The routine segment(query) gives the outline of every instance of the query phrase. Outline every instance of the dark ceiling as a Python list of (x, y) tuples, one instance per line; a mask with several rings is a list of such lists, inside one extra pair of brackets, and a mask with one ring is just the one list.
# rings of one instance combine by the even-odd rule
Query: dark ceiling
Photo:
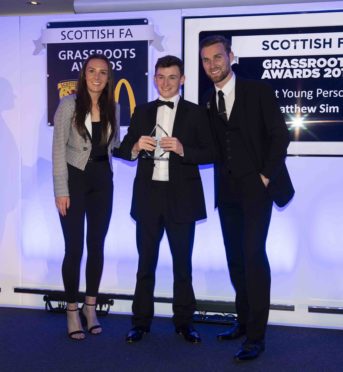
[[(0, 16), (20, 15), (47, 14), (74, 13), (74, 0), (38, 0), (41, 4), (37, 6), (28, 5), (29, 1), (27, 0), (0, 0)], [(247, 0), (242, 1), (227, 0), (227, 6), (248, 5), (276, 4), (299, 3), (303, 3), (330, 2), (330, 0)], [(137, 1), (126, 0), (126, 2), (120, 1), (118, 0), (118, 4), (127, 3), (132, 8)], [(166, 8), (166, 1), (161, 0), (162, 8)], [(92, 4), (93, 7), (97, 5), (97, 1), (94, 0), (94, 2), (90, 1), (89, 4)], [(103, 1), (104, 5), (110, 1)], [(112, 4), (115, 4), (115, 0), (112, 0)], [(209, 0), (207, 4), (211, 4), (211, 1)], [(141, 8), (143, 4), (139, 4)], [(83, 2), (87, 4), (88, 2)]]

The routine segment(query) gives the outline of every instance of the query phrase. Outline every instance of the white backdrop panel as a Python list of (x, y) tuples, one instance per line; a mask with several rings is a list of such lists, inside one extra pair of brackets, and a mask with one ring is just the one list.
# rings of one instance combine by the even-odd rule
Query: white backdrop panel
[[(61, 230), (54, 204), (51, 179), (51, 149), (52, 129), (47, 126), (46, 107), (46, 58), (45, 51), (34, 57), (34, 41), (49, 21), (54, 21), (135, 18), (148, 18), (155, 26), (157, 32), (164, 37), (165, 52), (150, 50), (149, 77), (152, 78), (154, 64), (157, 58), (167, 53), (181, 56), (182, 11), (145, 12), (24, 17), (2, 17), (0, 24), (0, 47), (4, 55), (11, 57), (3, 60), (0, 66), (0, 138), (7, 137), (6, 144), (1, 143), (0, 168), (4, 177), (0, 210), (0, 245), (2, 256), (0, 262), (1, 304), (14, 305), (19, 303), (26, 305), (42, 306), (41, 297), (13, 294), (12, 286), (62, 289), (60, 269), (64, 249)], [(342, 319), (337, 316), (311, 315), (305, 309), (310, 304), (333, 306), (342, 306), (343, 273), (341, 268), (343, 259), (342, 220), (343, 195), (341, 188), (343, 177), (343, 158), (293, 157), (286, 160), (296, 188), (295, 198), (285, 210), (274, 209), (271, 227), (267, 245), (272, 271), (272, 302), (277, 303), (293, 304), (297, 307), (294, 313), (272, 312), (271, 320), (276, 322), (343, 327)], [(105, 249), (105, 267), (101, 288), (103, 292), (133, 293), (137, 260), (135, 241), (135, 225), (129, 215), (133, 177), (135, 173), (135, 164), (114, 159), (114, 194), (113, 215)], [(213, 207), (212, 167), (203, 167), (201, 173), (205, 188), (208, 219), (197, 224), (194, 251), (194, 285), (197, 298), (232, 300), (234, 295), (229, 280), (217, 213)], [(170, 255), (167, 242), (163, 239), (157, 275), (156, 296), (172, 296), (172, 272)], [(114, 310), (130, 311), (130, 303), (116, 304)], [(246, 8), (226, 8), (222, 12), (247, 12)], [(157, 313), (170, 314), (170, 307), (157, 307)], [(156, 97), (154, 86), (149, 84), (149, 100)], [(282, 11), (288, 9), (284, 7), (272, 9)], [(192, 15), (197, 15), (197, 10), (192, 10)], [(254, 12), (258, 8), (249, 8)], [(12, 100), (11, 105), (5, 105)]]

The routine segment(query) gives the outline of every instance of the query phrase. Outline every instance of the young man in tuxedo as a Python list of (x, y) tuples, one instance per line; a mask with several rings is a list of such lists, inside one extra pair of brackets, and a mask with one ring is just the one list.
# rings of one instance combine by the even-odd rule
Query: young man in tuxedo
[(214, 35), (202, 40), (200, 46), (200, 54), (204, 71), (215, 85), (206, 99), (213, 134), (218, 152), (215, 167), (215, 192), (231, 281), (236, 292), (237, 323), (227, 331), (218, 335), (219, 340), (232, 340), (245, 335), (246, 339), (234, 357), (236, 361), (250, 360), (258, 357), (265, 347), (264, 339), (269, 312), (271, 275), (265, 245), (271, 217), (273, 200), (279, 206), (284, 206), (293, 196), (294, 190), (287, 171), (285, 163), (289, 141), (288, 130), (276, 100), (273, 90), (262, 81), (245, 80), (235, 75), (231, 68), (231, 63), (234, 58), (229, 40), (219, 35)]
[(126, 339), (129, 343), (140, 341), (145, 333), (149, 332), (154, 312), (154, 296), (155, 276), (160, 242), (165, 230), (168, 239), (172, 256), (174, 280), (173, 291), (173, 320), (176, 332), (182, 335), (188, 342), (197, 343), (201, 341), (199, 334), (192, 326), (192, 318), (196, 304), (192, 284), (192, 253), (196, 221), (206, 218), (206, 212), (202, 184), (197, 164), (214, 162), (214, 151), (208, 117), (205, 109), (183, 99), (178, 93), (185, 80), (183, 62), (175, 56), (164, 56), (156, 62), (154, 79), (159, 95), (159, 99), (136, 107), (127, 133), (122, 142), (118, 156), (128, 160), (138, 159), (137, 171), (134, 183), (131, 211), (131, 215), (136, 222), (136, 236), (139, 259), (136, 285), (132, 308), (133, 313), (132, 322), (133, 327), (128, 333)]

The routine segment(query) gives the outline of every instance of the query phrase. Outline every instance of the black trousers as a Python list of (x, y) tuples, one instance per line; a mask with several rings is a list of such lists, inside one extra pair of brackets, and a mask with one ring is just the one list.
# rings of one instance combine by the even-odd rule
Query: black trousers
[(158, 260), (159, 246), (165, 229), (166, 232), (172, 256), (174, 281), (173, 288), (173, 321), (176, 328), (185, 325), (191, 324), (193, 314), (195, 310), (195, 298), (192, 283), (192, 253), (194, 240), (195, 226), (195, 222), (187, 223), (174, 223), (170, 217), (167, 193), (167, 182), (152, 181), (152, 185), (154, 194), (154, 202), (147, 214), (146, 218), (136, 222), (136, 235), (139, 258), (136, 286), (132, 308), (133, 313), (132, 322), (133, 325), (149, 329), (154, 313), (154, 298), (155, 274)]
[(80, 266), (83, 253), (84, 241), (85, 217), (87, 222), (86, 240), (87, 244), (86, 281), (86, 296), (97, 296), (103, 268), (104, 256), (104, 243), (108, 228), (112, 211), (113, 190), (112, 173), (108, 161), (102, 162), (88, 162), (84, 171), (82, 171), (68, 164), (68, 181), (70, 197), (70, 206), (65, 217), (60, 215), (60, 219), (62, 227), (65, 243), (65, 254), (62, 266), (62, 274), (67, 302), (77, 302), (79, 290), (80, 274)]
[(231, 281), (236, 292), (236, 308), (239, 323), (247, 329), (247, 337), (254, 340), (263, 339), (268, 319), (270, 302), (270, 287), (271, 281), (270, 268), (265, 247), (272, 211), (272, 201), (258, 174), (253, 173), (238, 179), (231, 178), (226, 180), (225, 184), (229, 198), (226, 198), (225, 202), (218, 205), (222, 231)]

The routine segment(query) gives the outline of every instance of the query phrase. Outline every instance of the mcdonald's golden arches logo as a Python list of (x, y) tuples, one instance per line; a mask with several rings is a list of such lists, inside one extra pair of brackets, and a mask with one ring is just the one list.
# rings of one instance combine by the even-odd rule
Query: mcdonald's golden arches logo
[(120, 79), (115, 88), (114, 95), (115, 101), (118, 102), (119, 102), (119, 98), (122, 85), (125, 85), (128, 94), (130, 109), (130, 115), (131, 117), (136, 106), (136, 102), (135, 98), (134, 93), (130, 84), (126, 79)]

